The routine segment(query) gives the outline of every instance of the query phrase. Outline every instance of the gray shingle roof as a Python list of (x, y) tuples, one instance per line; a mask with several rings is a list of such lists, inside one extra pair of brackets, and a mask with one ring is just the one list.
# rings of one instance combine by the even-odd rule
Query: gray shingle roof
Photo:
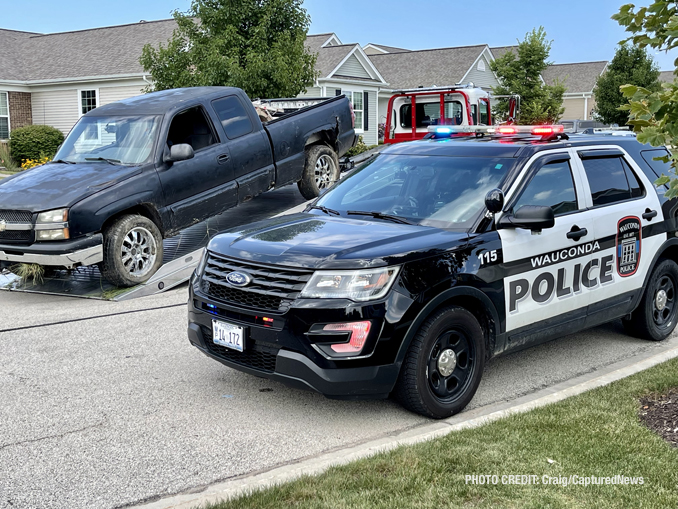
[(481, 53), (488, 46), (482, 45), (462, 47), (424, 50), (368, 56), (392, 89), (406, 89), (410, 88), (453, 85), (459, 82), (470, 68)]
[(660, 82), (673, 82), (675, 78), (676, 80), (676, 75), (671, 71), (661, 71), (660, 74), (659, 78)]
[(320, 74), (319, 78), (326, 78), (339, 64), (358, 44), (337, 45), (321, 47), (333, 34), (321, 34), (319, 35), (312, 35), (307, 37), (305, 44), (310, 53), (314, 53), (318, 55), (316, 63), (316, 69)]
[(557, 79), (563, 83), (566, 88), (566, 93), (591, 93), (595, 85), (596, 81), (607, 65), (608, 61), (598, 61), (594, 62), (588, 62), (552, 65), (543, 71), (542, 76), (547, 85), (553, 85)]
[(513, 46), (491, 47), (490, 50), (495, 59), (497, 59), (501, 57), (506, 53), (510, 51), (518, 53), (517, 52), (518, 45), (513, 45)]
[(407, 49), (389, 46), (378, 44), (372, 43), (368, 43), (373, 46), (381, 49), (389, 53), (408, 52), (412, 50)]
[[(165, 44), (171, 37), (176, 26), (176, 22), (172, 19), (76, 31), (42, 35), (30, 34), (26, 36), (14, 37), (7, 35), (5, 29), (0, 32), (0, 79), (25, 81), (50, 80), (84, 77), (135, 74), (143, 74), (143, 69), (139, 62), (143, 45), (148, 44), (156, 46), (160, 43)], [(7, 52), (13, 60), (4, 59)]]

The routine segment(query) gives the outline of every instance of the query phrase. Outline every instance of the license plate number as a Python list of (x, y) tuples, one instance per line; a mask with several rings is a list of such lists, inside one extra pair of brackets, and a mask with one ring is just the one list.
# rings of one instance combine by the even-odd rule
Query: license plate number
[(218, 345), (241, 352), (244, 352), (244, 328), (239, 326), (215, 320), (212, 321), (213, 331), (213, 342)]

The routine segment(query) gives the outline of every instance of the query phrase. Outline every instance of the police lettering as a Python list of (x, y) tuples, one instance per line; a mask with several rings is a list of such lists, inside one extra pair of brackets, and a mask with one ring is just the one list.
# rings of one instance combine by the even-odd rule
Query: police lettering
[(535, 257), (531, 258), (531, 263), (533, 268), (545, 266), (561, 262), (595, 252), (601, 250), (598, 241), (594, 241), (579, 246), (575, 246)]
[(591, 260), (585, 264), (577, 264), (573, 267), (572, 276), (568, 276), (568, 268), (559, 268), (556, 275), (550, 272), (545, 272), (536, 276), (532, 284), (526, 279), (519, 279), (509, 283), (509, 312), (516, 312), (518, 303), (529, 296), (536, 302), (541, 304), (549, 302), (554, 296), (560, 299), (581, 291), (582, 287), (589, 289), (595, 289), (599, 284), (605, 284), (613, 281), (614, 255), (608, 255), (600, 259), (596, 258)]

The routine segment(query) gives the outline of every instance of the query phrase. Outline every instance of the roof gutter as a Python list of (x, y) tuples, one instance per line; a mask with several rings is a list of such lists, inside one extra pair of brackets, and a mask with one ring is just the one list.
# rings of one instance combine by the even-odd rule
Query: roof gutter
[(0, 79), (0, 83), (4, 84), (22, 86), (31, 86), (57, 84), (75, 82), (98, 81), (109, 81), (121, 79), (138, 78), (144, 79), (145, 75), (144, 73), (135, 73), (131, 74), (108, 75), (100, 76), (70, 77), (43, 80), (4, 80)]

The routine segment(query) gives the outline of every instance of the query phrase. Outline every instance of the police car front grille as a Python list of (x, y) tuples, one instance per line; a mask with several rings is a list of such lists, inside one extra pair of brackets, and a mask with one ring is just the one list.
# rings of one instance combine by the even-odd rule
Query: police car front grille
[[(285, 312), (298, 296), (312, 275), (312, 270), (265, 266), (210, 254), (202, 280), (202, 291), (217, 300), (243, 307), (272, 311)], [(245, 287), (235, 287), (229, 284), (226, 279), (229, 273), (235, 271), (244, 272), (252, 277), (252, 282)]]
[(7, 223), (30, 224), (32, 223), (32, 213), (28, 211), (1, 210), (0, 210), (0, 221), (4, 221)]
[(276, 359), (280, 348), (259, 343), (251, 339), (246, 339), (245, 349), (242, 353), (213, 343), (213, 335), (211, 330), (207, 327), (201, 326), (203, 335), (208, 351), (219, 358), (260, 371), (272, 373), (275, 371)]

